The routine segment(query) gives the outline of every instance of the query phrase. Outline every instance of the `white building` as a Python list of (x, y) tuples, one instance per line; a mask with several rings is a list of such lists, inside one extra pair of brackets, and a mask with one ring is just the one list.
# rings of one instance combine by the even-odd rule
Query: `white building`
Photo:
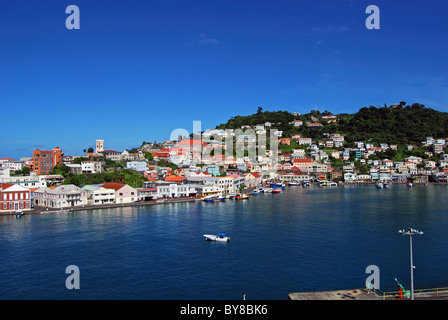
[(90, 160), (86, 160), (86, 161), (81, 162), (81, 167), (82, 173), (101, 173), (103, 170), (102, 162)]
[(90, 206), (91, 205), (112, 204), (115, 203), (115, 191), (114, 189), (110, 189), (104, 188), (98, 185), (88, 185), (81, 188), (87, 192), (87, 202)]
[(34, 191), (34, 202), (36, 206), (40, 206), (50, 208), (63, 208), (75, 206), (86, 205), (87, 203), (87, 192), (84, 190), (74, 185), (63, 185), (58, 187), (54, 188), (43, 187), (38, 189), (39, 190)]
[(143, 172), (147, 170), (147, 165), (146, 161), (129, 161), (131, 162), (127, 162), (127, 169), (131, 169), (136, 171), (139, 172)]

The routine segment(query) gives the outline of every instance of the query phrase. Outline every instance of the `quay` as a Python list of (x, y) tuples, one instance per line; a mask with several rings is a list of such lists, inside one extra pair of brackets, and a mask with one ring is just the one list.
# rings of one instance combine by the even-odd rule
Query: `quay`
[[(199, 198), (175, 198), (171, 199), (165, 199), (157, 201), (145, 201), (132, 203), (114, 204), (109, 204), (89, 205), (68, 207), (57, 209), (36, 206), (31, 210), (22, 212), (26, 215), (31, 214), (57, 213), (60, 212), (71, 212), (87, 210), (104, 209), (113, 208), (128, 207), (145, 206), (165, 204), (171, 203), (175, 203), (194, 202), (199, 201)], [(19, 212), (5, 212), (0, 214), (0, 216), (12, 216), (17, 214)]]
[[(365, 288), (363, 289), (357, 289), (341, 290), (327, 291), (305, 292), (290, 293), (287, 298), (289, 300), (347, 300), (345, 301), (354, 300), (392, 300), (403, 301), (410, 300), (409, 297), (404, 296), (400, 299), (398, 291), (390, 292), (383, 292), (380, 290), (370, 290)], [(443, 288), (435, 288), (414, 290), (414, 300), (448, 300), (448, 287)]]

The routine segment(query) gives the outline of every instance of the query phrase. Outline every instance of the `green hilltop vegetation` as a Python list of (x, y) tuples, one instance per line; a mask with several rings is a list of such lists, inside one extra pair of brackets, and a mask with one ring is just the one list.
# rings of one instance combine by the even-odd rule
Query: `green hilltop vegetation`
[[(293, 134), (300, 134), (304, 137), (308, 137), (319, 140), (324, 138), (322, 133), (338, 133), (345, 136), (345, 140), (349, 145), (356, 141), (404, 145), (405, 144), (419, 144), (428, 137), (441, 138), (448, 137), (448, 113), (437, 111), (417, 103), (406, 105), (406, 101), (396, 105), (380, 107), (364, 107), (354, 114), (337, 114), (337, 122), (329, 122), (322, 117), (333, 114), (326, 110), (322, 112), (314, 110), (307, 114), (294, 114), (287, 111), (264, 111), (259, 107), (257, 113), (247, 116), (237, 116), (233, 117), (225, 123), (215, 127), (219, 129), (237, 129), (244, 125), (261, 125), (269, 121), (273, 128), (283, 131), (283, 137), (289, 137)], [(318, 128), (308, 128), (307, 122), (320, 123), (324, 126)], [(296, 127), (292, 124), (293, 120), (303, 120), (303, 126)]]

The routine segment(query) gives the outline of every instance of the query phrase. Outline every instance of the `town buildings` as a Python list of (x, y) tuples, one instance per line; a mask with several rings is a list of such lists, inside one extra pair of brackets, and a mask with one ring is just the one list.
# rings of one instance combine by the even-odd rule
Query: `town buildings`
[(12, 212), (25, 211), (31, 209), (31, 193), (30, 189), (14, 184), (0, 184), (0, 212)]
[(57, 147), (50, 151), (43, 151), (36, 149), (33, 153), (33, 171), (38, 175), (44, 174), (48, 174), (55, 166), (62, 163), (62, 150), (58, 147)]

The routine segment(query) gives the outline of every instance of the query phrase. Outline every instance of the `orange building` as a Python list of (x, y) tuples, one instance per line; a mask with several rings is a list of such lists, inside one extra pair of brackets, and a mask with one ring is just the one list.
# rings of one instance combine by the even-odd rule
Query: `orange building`
[(48, 174), (57, 164), (62, 164), (62, 150), (58, 147), (57, 147), (50, 151), (43, 151), (36, 149), (33, 153), (33, 171), (38, 175), (44, 174)]

